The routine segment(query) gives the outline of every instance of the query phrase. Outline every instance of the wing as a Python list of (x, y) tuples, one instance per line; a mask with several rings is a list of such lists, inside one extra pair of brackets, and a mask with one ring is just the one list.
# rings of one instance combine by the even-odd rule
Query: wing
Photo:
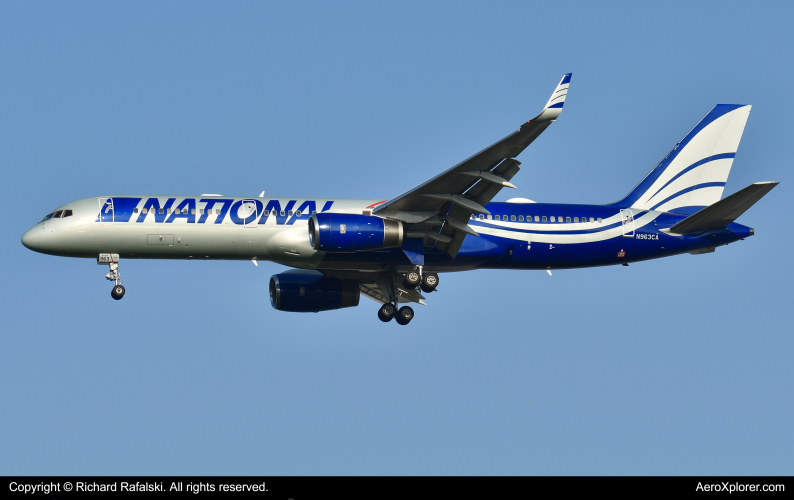
[(565, 74), (540, 114), (522, 125), (518, 130), (476, 154), (426, 182), (382, 204), (373, 211), (373, 215), (399, 220), (405, 223), (408, 238), (425, 238), (425, 244), (433, 245), (455, 258), (466, 234), (479, 235), (467, 224), (472, 214), (489, 214), (485, 207), (503, 187), (516, 188), (509, 181), (519, 170), (520, 162), (514, 159), (545, 130), (561, 113), (572, 74)]

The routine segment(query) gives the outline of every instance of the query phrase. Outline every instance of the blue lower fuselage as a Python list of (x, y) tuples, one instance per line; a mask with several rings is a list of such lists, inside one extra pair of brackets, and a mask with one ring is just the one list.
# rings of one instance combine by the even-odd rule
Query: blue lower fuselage
[[(590, 205), (491, 203), (486, 207), (492, 215), (470, 220), (469, 224), (480, 236), (467, 235), (455, 259), (434, 248), (424, 248), (424, 266), (437, 272), (477, 269), (557, 269), (590, 267), (623, 264), (691, 252), (707, 252), (718, 246), (725, 245), (752, 235), (753, 229), (733, 222), (725, 228), (687, 235), (668, 234), (663, 231), (684, 219), (688, 215), (618, 208), (610, 206)], [(368, 252), (326, 254), (319, 267), (326, 265), (379, 265), (412, 266), (412, 261), (400, 248)]]

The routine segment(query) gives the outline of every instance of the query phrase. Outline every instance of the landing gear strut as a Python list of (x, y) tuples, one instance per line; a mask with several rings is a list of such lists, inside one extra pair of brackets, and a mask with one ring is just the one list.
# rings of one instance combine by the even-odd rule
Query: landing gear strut
[(111, 297), (116, 300), (120, 300), (125, 294), (125, 289), (122, 284), (119, 267), (119, 254), (100, 254), (97, 260), (98, 264), (103, 265), (108, 264), (110, 272), (106, 275), (106, 279), (110, 281), (114, 281), (115, 285), (111, 292)]

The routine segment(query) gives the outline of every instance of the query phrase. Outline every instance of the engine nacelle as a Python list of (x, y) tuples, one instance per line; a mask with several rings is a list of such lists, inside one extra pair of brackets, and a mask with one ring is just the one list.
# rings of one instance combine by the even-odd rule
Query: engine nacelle
[(403, 237), (403, 227), (400, 221), (389, 220), (374, 216), (336, 213), (319, 213), (312, 215), (309, 221), (309, 229), (310, 243), (315, 250), (342, 253), (350, 253), (396, 247), (402, 246)]
[(271, 303), (274, 309), (292, 312), (317, 312), (356, 306), (359, 305), (360, 294), (358, 282), (353, 280), (343, 280), (325, 276), (316, 271), (293, 271), (275, 275), (271, 277), (269, 288)]

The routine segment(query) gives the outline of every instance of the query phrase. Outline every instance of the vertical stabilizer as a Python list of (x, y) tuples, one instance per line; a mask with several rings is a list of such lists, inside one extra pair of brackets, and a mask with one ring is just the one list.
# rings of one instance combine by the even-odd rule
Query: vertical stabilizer
[(624, 199), (611, 205), (651, 210), (691, 214), (720, 200), (745, 126), (751, 109), (750, 105), (718, 104), (688, 133)]

